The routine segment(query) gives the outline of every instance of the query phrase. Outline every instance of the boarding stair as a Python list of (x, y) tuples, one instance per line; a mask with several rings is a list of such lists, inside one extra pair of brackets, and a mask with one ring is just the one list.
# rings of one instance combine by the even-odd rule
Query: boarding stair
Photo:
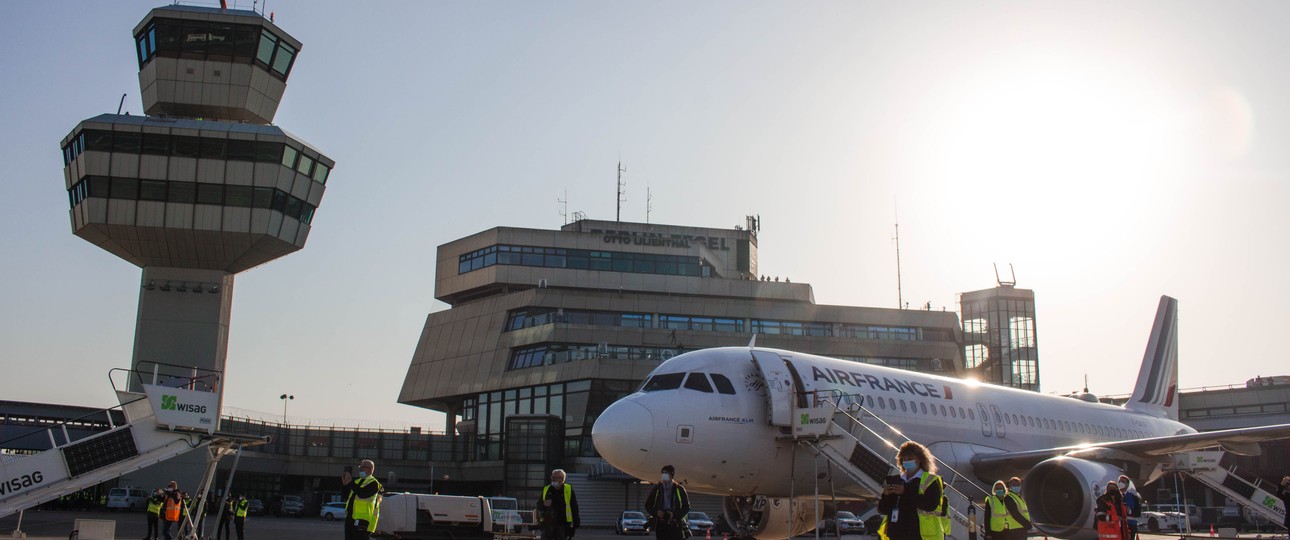
[[(809, 392), (794, 415), (799, 421), (789, 437), (840, 471), (868, 491), (876, 494), (881, 493), (887, 476), (895, 473), (891, 460), (899, 446), (909, 439), (862, 404), (857, 397), (831, 391), (827, 392)], [(942, 477), (949, 516), (952, 520), (951, 531), (945, 538), (953, 540), (967, 540), (974, 537), (982, 511), (972, 500), (984, 500), (986, 493), (974, 482), (943, 461), (937, 459), (938, 474)]]
[[(220, 378), (218, 372), (199, 372), (188, 367), (157, 364), (149, 375), (136, 370), (113, 369), (108, 374), (120, 404), (91, 414), (94, 419), (106, 417), (109, 429), (76, 439), (69, 436), (68, 423), (88, 420), (89, 415), (0, 442), (0, 447), (11, 446), (17, 438), (46, 436), (49, 448), (31, 455), (0, 455), (0, 517), (4, 517), (200, 448), (206, 448), (211, 457), (201, 490), (208, 486), (219, 457), (242, 447), (266, 443), (268, 438), (218, 432), (220, 397)], [(182, 377), (160, 377), (157, 373), (166, 368), (190, 370), (191, 375)], [(125, 423), (114, 422), (112, 413), (120, 410)]]
[(1277, 486), (1264, 481), (1259, 478), (1246, 478), (1238, 473), (1235, 466), (1224, 467), (1221, 463), (1225, 452), (1220, 450), (1213, 451), (1198, 451), (1175, 454), (1171, 463), (1164, 470), (1168, 472), (1179, 472), (1191, 477), (1240, 504), (1251, 512), (1265, 518), (1277, 527), (1283, 526), (1287, 509), (1282, 501), (1276, 494)]

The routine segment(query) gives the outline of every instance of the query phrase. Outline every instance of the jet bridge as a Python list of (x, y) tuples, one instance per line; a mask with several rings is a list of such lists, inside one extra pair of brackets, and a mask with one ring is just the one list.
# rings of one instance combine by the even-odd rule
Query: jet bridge
[[(34, 437), (48, 439), (48, 448), (33, 455), (0, 455), (0, 518), (200, 448), (209, 448), (211, 452), (206, 484), (213, 475), (215, 462), (224, 454), (242, 447), (264, 444), (268, 438), (219, 432), (220, 373), (194, 371), (190, 377), (158, 377), (166, 366), (160, 365), (149, 375), (134, 370), (114, 369), (109, 374), (119, 405), (3, 442), (9, 443), (19, 438)], [(108, 430), (73, 440), (67, 428), (68, 422), (107, 418)], [(121, 410), (126, 423), (118, 425), (113, 420), (112, 410)], [(198, 487), (203, 493), (208, 485)]]

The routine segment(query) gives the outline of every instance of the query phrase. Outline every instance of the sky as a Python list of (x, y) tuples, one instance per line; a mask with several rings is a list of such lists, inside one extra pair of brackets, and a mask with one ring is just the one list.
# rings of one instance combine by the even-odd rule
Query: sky
[[(764, 274), (810, 283), (819, 304), (897, 307), (895, 224), (899, 221), (901, 293), (910, 305), (957, 311), (957, 293), (995, 286), (995, 270), (1035, 293), (1042, 391), (1067, 393), (1088, 384), (1095, 394), (1131, 392), (1160, 294), (1180, 299), (1180, 387), (1238, 385), (1256, 376), (1289, 374), (1277, 343), (1290, 293), (1286, 286), (1290, 152), (1290, 75), (1280, 54), (1290, 48), (1290, 2), (1121, 2), (619, 1), (356, 2), (272, 0), (267, 7), (280, 27), (304, 43), (274, 122), (337, 161), (305, 249), (236, 276), (224, 412), (278, 420), (286, 392), (290, 421), (365, 427), (442, 426), (440, 414), (395, 403), (427, 314), (449, 307), (433, 297), (436, 246), (496, 226), (556, 229), (576, 210), (593, 219), (614, 219), (617, 163), (625, 167), (624, 221), (730, 228), (760, 214), (759, 267)], [(116, 403), (106, 373), (130, 365), (140, 269), (71, 234), (59, 143), (80, 121), (116, 109), (142, 114), (131, 31), (158, 1), (53, 1), (8, 3), (0, 32), (0, 156), (6, 168), (0, 191), (0, 399), (106, 407)]]

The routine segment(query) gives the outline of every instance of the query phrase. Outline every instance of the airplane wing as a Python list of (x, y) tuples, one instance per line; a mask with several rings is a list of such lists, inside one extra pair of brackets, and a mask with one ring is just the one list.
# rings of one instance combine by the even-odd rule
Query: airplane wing
[(976, 470), (996, 468), (1027, 469), (1042, 461), (1055, 457), (1065, 456), (1095, 459), (1102, 456), (1130, 454), (1147, 460), (1162, 458), (1170, 454), (1219, 447), (1233, 454), (1246, 455), (1258, 455), (1257, 443), (1261, 441), (1290, 438), (1290, 423), (1269, 426), (1242, 428), (1138, 439), (1014, 452), (983, 453), (974, 455), (970, 461)]

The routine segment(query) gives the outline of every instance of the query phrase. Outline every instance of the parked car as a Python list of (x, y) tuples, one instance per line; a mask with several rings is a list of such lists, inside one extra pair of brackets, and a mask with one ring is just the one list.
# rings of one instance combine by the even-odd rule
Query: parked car
[(339, 519), (344, 519), (346, 515), (346, 503), (342, 502), (328, 502), (323, 505), (320, 513), (320, 517), (328, 521)]
[(1202, 525), (1202, 519), (1199, 507), (1193, 504), (1185, 504), (1181, 505), (1175, 504), (1151, 504), (1152, 510), (1163, 512), (1185, 512), (1188, 520), (1192, 529), (1199, 530)]
[(249, 499), (248, 502), (247, 513), (250, 515), (263, 515), (265, 512), (265, 507), (263, 503), (260, 499)]
[(282, 495), (275, 499), (273, 506), (274, 513), (279, 516), (291, 516), (300, 517), (303, 513), (304, 504), (301, 497), (293, 495)]
[(688, 528), (693, 532), (706, 532), (714, 527), (714, 523), (709, 516), (702, 512), (697, 512), (691, 511), (686, 517)]
[(635, 534), (648, 534), (651, 530), (647, 517), (643, 512), (635, 511), (623, 511), (617, 522), (615, 532), (620, 535)]
[(837, 511), (833, 518), (827, 518), (821, 521), (817, 524), (817, 528), (823, 532), (845, 534), (865, 534), (866, 528), (864, 522), (849, 511)]
[(127, 487), (129, 488), (113, 488), (109, 490), (105, 507), (110, 510), (122, 509), (131, 510), (141, 510), (147, 506), (148, 493), (140, 488)]

